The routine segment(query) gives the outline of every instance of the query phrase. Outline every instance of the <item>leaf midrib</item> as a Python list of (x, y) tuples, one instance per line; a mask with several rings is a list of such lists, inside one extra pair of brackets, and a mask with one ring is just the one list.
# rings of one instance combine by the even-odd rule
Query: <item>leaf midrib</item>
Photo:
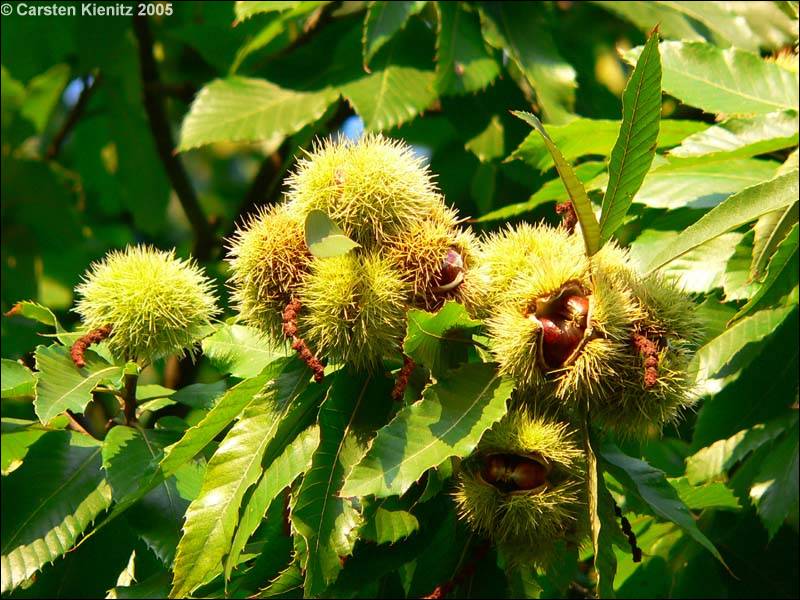
[[(121, 367), (111, 366), (90, 374), (88, 377), (81, 379), (81, 381), (72, 388), (63, 394), (49, 406), (59, 408), (66, 398), (87, 384), (91, 384), (90, 391), (94, 388), (97, 383), (101, 378), (100, 376), (105, 373), (111, 371), (117, 370)], [(52, 408), (49, 412), (43, 408), (44, 413), (43, 417), (46, 422), (53, 416), (63, 411), (60, 410), (52, 414)], [(52, 382), (47, 382), (52, 386)]]
[[(664, 66), (664, 71), (668, 70), (682, 78), (692, 79), (699, 82), (707, 84), (710, 86), (729, 93), (734, 96), (738, 96), (761, 103), (777, 107), (783, 110), (797, 110), (797, 106), (782, 104), (770, 101), (766, 99), (748, 94), (739, 89), (733, 89), (703, 78), (685, 71), (679, 71), (670, 66)], [(742, 111), (746, 113), (747, 111)]]
[[(334, 458), (334, 465), (338, 462), (345, 440), (354, 420), (372, 377), (368, 376), (365, 380), (357, 400), (339, 443)], [(334, 468), (332, 466), (325, 491), (322, 509), (320, 513), (319, 525), (316, 532), (315, 539), (315, 554), (318, 552), (322, 528), (322, 523), (324, 519), (328, 500), (333, 479)], [(322, 439), (321, 430), (320, 432), (320, 440)]]

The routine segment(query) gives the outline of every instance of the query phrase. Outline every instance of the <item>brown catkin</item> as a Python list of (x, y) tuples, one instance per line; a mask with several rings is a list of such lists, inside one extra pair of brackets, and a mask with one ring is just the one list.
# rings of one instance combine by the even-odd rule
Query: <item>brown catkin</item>
[(112, 325), (105, 325), (89, 332), (75, 341), (71, 347), (70, 352), (71, 357), (75, 365), (79, 368), (85, 367), (85, 362), (84, 355), (86, 350), (93, 344), (99, 343), (110, 336), (112, 329)]
[(311, 369), (313, 373), (314, 379), (318, 384), (324, 377), (324, 366), (321, 362), (311, 351), (307, 346), (304, 340), (298, 336), (297, 317), (302, 305), (299, 299), (293, 298), (286, 306), (282, 315), (283, 327), (283, 331), (286, 337), (292, 340), (291, 348), (297, 352), (299, 356)]
[(561, 215), (562, 219), (562, 225), (569, 233), (573, 233), (578, 220), (573, 204), (569, 200), (562, 203), (556, 204), (555, 209), (557, 214)]
[(657, 344), (640, 333), (634, 333), (631, 338), (634, 348), (641, 354), (644, 359), (644, 388), (649, 389), (655, 386), (658, 380), (658, 356), (659, 352)]
[(621, 527), (623, 532), (626, 536), (632, 552), (634, 564), (642, 561), (642, 550), (639, 548), (636, 536), (632, 529), (631, 525), (628, 519), (623, 515), (621, 510), (618, 505), (614, 502), (614, 508), (616, 516), (620, 519)]
[(397, 376), (396, 382), (391, 394), (392, 398), (396, 401), (402, 400), (407, 386), (409, 378), (416, 366), (413, 360), (409, 357), (404, 355), (404, 363)]

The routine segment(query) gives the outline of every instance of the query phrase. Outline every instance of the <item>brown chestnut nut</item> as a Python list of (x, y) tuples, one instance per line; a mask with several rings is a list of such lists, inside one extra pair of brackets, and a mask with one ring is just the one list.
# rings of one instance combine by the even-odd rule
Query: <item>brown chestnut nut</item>
[(462, 255), (454, 249), (450, 248), (442, 262), (441, 270), (437, 278), (438, 285), (432, 289), (436, 293), (441, 293), (450, 291), (455, 289), (464, 281), (464, 265)]
[(544, 465), (532, 460), (520, 460), (513, 469), (510, 477), (518, 489), (523, 490), (530, 490), (538, 488), (547, 483), (547, 470)]

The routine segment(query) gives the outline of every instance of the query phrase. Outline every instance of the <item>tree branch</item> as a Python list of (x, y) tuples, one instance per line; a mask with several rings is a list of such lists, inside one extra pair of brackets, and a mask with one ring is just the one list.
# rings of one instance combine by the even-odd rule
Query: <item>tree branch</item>
[(162, 87), (153, 53), (153, 37), (146, 17), (137, 15), (133, 17), (133, 26), (138, 44), (140, 68), (142, 83), (144, 106), (150, 127), (160, 158), (173, 188), (195, 233), (194, 255), (200, 260), (208, 260), (215, 243), (213, 231), (202, 211), (197, 197), (182, 163), (174, 153), (174, 145), (162, 95), (157, 92)]
[(45, 153), (46, 160), (52, 160), (56, 158), (60, 151), (64, 141), (80, 119), (94, 91), (100, 82), (102, 78), (98, 71), (91, 76), (91, 79), (86, 77), (82, 78), (84, 86), (77, 101), (65, 119), (60, 128), (53, 137)]
[(138, 375), (129, 373), (124, 375), (123, 405), (126, 424), (129, 425), (136, 421), (135, 411), (136, 407), (136, 391), (138, 379)]

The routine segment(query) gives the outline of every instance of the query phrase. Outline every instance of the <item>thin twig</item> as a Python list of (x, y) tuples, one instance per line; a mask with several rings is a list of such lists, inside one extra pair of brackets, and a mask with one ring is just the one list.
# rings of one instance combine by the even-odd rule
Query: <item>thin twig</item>
[(99, 72), (95, 72), (90, 78), (83, 78), (83, 88), (76, 102), (62, 124), (60, 128), (53, 137), (45, 153), (45, 158), (50, 161), (57, 157), (66, 138), (81, 118), (92, 95), (102, 78)]
[(133, 25), (138, 44), (141, 77), (142, 82), (144, 106), (150, 127), (160, 158), (173, 188), (195, 233), (194, 255), (200, 260), (208, 260), (214, 245), (214, 233), (203, 213), (194, 189), (180, 160), (174, 153), (174, 145), (162, 95), (157, 92), (161, 85), (157, 67), (153, 54), (153, 38), (146, 16), (135, 15), (133, 19)]

